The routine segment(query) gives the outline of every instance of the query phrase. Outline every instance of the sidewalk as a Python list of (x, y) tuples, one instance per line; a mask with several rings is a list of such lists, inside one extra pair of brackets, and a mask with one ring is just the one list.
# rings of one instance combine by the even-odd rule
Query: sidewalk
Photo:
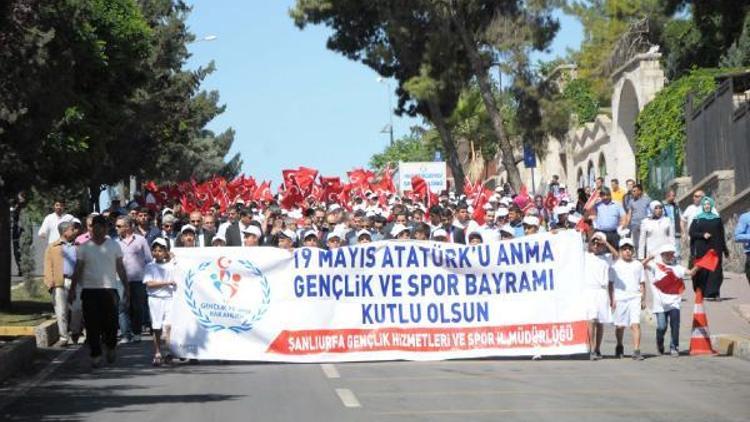
[[(746, 336), (750, 338), (750, 321), (741, 317), (738, 308), (741, 304), (750, 308), (750, 286), (747, 281), (744, 274), (724, 272), (725, 278), (721, 288), (721, 302), (704, 301), (704, 308), (708, 318), (710, 333), (713, 335), (726, 334)], [(685, 302), (683, 302), (682, 314), (689, 327), (692, 322), (694, 295), (691, 282), (686, 280)]]

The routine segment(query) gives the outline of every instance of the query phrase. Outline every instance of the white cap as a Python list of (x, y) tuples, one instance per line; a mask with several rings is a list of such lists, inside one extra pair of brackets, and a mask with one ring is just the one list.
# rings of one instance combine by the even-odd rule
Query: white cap
[(498, 186), (493, 190), (498, 193), (499, 193), (503, 192), (503, 188), (502, 186)]
[(486, 203), (485, 205), (484, 203), (483, 209), (486, 210), (493, 210), (494, 208), (490, 203)]
[(529, 216), (524, 217), (521, 224), (533, 226), (538, 226), (540, 225), (540, 221), (538, 217), (531, 215), (527, 215)]
[(289, 239), (293, 242), (296, 240), (296, 234), (293, 230), (289, 229), (282, 230), (279, 234)]
[(570, 210), (569, 207), (560, 206), (556, 206), (554, 209), (554, 214), (556, 215), (569, 214)]
[(337, 210), (341, 209), (341, 206), (335, 202), (328, 207), (328, 211), (331, 212), (337, 211)]
[(170, 208), (166, 207), (161, 211), (161, 215), (163, 216), (169, 213), (172, 213), (173, 215), (174, 211)]
[(255, 236), (259, 238), (262, 237), (262, 233), (260, 228), (255, 225), (252, 224), (250, 225), (244, 229), (242, 231), (243, 234), (250, 234)]
[(448, 233), (442, 228), (437, 228), (439, 229), (435, 229), (432, 233), (432, 238), (434, 239), (440, 237), (448, 238)]
[(371, 232), (365, 229), (362, 229), (356, 232), (356, 237), (358, 240), (361, 236), (365, 235), (371, 238), (372, 238), (372, 236)]
[(165, 248), (168, 248), (168, 244), (167, 242), (164, 238), (158, 237), (151, 242), (151, 247), (153, 247), (155, 245), (159, 245)]
[(329, 241), (334, 238), (341, 240), (342, 238), (341, 234), (336, 231), (331, 231), (333, 232), (329, 232), (326, 237), (326, 241)]
[(408, 227), (402, 224), (398, 223), (397, 223), (393, 225), (393, 226), (390, 233), (392, 237), (396, 237), (400, 234), (405, 231), (409, 231)]
[(500, 198), (500, 196), (496, 194), (494, 194), (490, 196), (488, 200), (490, 202), (498, 202)]
[(598, 231), (599, 232), (595, 232), (591, 237), (591, 240), (595, 239), (599, 239), (601, 241), (605, 242), (607, 241), (605, 233)]
[(674, 245), (670, 243), (668, 243), (661, 246), (661, 247), (657, 249), (657, 254), (672, 253), (676, 253), (676, 249)]
[(508, 206), (512, 203), (512, 199), (506, 196), (502, 197), (499, 202), (504, 205)]
[(496, 211), (496, 217), (504, 217), (508, 216), (509, 212), (508, 208), (504, 207), (499, 207)]
[(241, 198), (237, 198), (234, 202), (235, 205), (239, 204), (244, 205), (245, 205), (245, 203), (243, 199)]
[(566, 189), (566, 185), (561, 183), (562, 184), (559, 184), (558, 188), (561, 189)]
[(191, 231), (195, 233), (197, 232), (197, 230), (194, 226), (190, 224), (187, 224), (181, 227), (180, 233), (183, 233), (187, 231)]
[(226, 237), (221, 234), (216, 234), (212, 239), (211, 243), (213, 243), (218, 240), (223, 241), (225, 244), (226, 242)]
[(623, 237), (625, 238), (620, 239), (619, 243), (619, 247), (621, 248), (625, 246), (629, 246), (634, 247), (634, 244), (632, 239), (628, 237)]
[(317, 231), (312, 229), (309, 229), (305, 231), (303, 235), (303, 239), (306, 239), (311, 236), (318, 238), (318, 233)]
[(79, 224), (79, 225), (83, 223), (77, 218), (74, 217), (69, 221), (74, 224)]
[(507, 224), (500, 227), (499, 231), (502, 233), (510, 234), (511, 236), (515, 237), (515, 231), (513, 227)]

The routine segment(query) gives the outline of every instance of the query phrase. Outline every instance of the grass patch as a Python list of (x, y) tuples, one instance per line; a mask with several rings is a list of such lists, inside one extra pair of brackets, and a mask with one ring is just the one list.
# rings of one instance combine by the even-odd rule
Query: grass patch
[(0, 311), (0, 326), (35, 326), (54, 316), (54, 311), (51, 300), (51, 297), (41, 279), (35, 279), (25, 286), (20, 286), (12, 289), (11, 294), (11, 311)]

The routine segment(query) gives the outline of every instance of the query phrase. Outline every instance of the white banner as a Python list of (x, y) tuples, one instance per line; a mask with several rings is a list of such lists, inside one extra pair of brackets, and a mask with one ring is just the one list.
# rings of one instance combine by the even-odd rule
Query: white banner
[(408, 191), (412, 190), (412, 186), (411, 181), (413, 176), (419, 176), (424, 178), (431, 192), (438, 193), (446, 189), (447, 185), (447, 168), (445, 162), (399, 162), (398, 172), (399, 180), (399, 188), (400, 192)]
[(171, 346), (176, 355), (185, 358), (301, 362), (326, 362), (404, 359), (421, 360), (491, 356), (554, 355), (588, 352), (586, 310), (583, 280), (583, 250), (579, 234), (573, 230), (554, 234), (541, 234), (509, 241), (474, 246), (412, 241), (386, 241), (332, 250), (301, 248), (292, 253), (276, 248), (175, 248), (179, 284), (173, 302)]

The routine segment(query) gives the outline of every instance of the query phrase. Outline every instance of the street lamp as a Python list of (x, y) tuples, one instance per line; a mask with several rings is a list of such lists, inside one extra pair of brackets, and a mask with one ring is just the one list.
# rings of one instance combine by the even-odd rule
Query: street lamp
[(195, 40), (193, 41), (194, 43), (201, 42), (210, 42), (215, 41), (218, 37), (215, 35), (211, 34)]
[(390, 145), (392, 146), (394, 145), (393, 124), (393, 118), (392, 95), (392, 90), (390, 82), (382, 77), (379, 77), (375, 80), (379, 83), (385, 84), (387, 88), (388, 93), (388, 106), (389, 124), (382, 129), (380, 133), (389, 133), (390, 137)]

